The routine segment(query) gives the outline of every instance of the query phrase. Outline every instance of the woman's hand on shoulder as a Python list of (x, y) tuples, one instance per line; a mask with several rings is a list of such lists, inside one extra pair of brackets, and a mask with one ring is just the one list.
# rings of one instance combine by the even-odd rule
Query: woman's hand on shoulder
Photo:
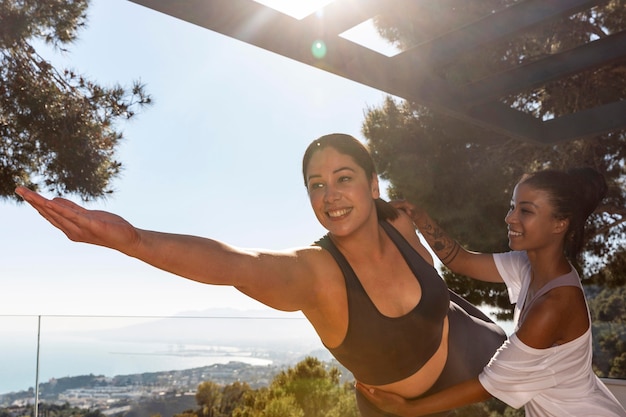
[(411, 220), (415, 225), (420, 215), (424, 213), (424, 210), (416, 205), (406, 200), (393, 200), (388, 203), (399, 211), (405, 213)]
[(405, 200), (399, 200), (389, 203), (393, 206), (401, 213), (405, 213), (407, 218), (409, 218), (417, 228), (436, 256), (451, 270), (456, 273), (474, 278), (482, 281), (493, 282), (502, 282), (502, 278), (497, 270), (492, 254), (486, 254), (469, 251), (464, 248), (444, 230), (429, 216), (427, 212), (420, 207)]
[(396, 228), (421, 256), (423, 258), (431, 265), (434, 265), (432, 255), (422, 243), (416, 231), (415, 225), (409, 214), (405, 211), (399, 208), (398, 213), (398, 217), (392, 221), (392, 225)]

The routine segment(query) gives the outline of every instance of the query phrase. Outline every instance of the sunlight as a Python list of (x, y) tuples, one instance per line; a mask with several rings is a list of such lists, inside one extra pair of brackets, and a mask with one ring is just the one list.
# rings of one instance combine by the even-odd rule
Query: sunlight
[(345, 39), (346, 39), (389, 57), (394, 56), (402, 52), (403, 51), (380, 36), (374, 24), (374, 19), (369, 19), (339, 35)]
[(275, 10), (300, 20), (313, 13), (335, 0), (253, 0), (258, 3), (262, 4)]
[[(353, 42), (389, 57), (396, 55), (402, 51), (381, 37), (374, 26), (373, 19), (369, 19), (354, 27), (342, 33), (340, 36)], [(258, 3), (295, 18), (301, 20), (326, 6), (335, 0), (252, 0)], [(323, 58), (326, 54), (326, 45), (321, 41), (316, 41), (312, 46), (312, 52), (315, 57), (319, 59)]]

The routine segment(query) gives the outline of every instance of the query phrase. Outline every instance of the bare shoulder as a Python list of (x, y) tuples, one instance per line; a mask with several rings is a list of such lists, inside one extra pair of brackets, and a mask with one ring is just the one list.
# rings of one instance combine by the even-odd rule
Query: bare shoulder
[(527, 345), (536, 348), (541, 349), (568, 342), (582, 335), (589, 326), (587, 308), (583, 292), (580, 288), (573, 286), (560, 286), (549, 291), (534, 302), (523, 323), (517, 333), (518, 337)]
[(309, 284), (303, 297), (305, 301), (301, 309), (317, 330), (321, 337), (327, 342), (335, 343), (334, 335), (336, 325), (341, 327), (337, 334), (344, 335), (345, 329), (341, 326), (343, 322), (342, 318), (347, 314), (347, 303), (341, 300), (347, 300), (345, 281), (342, 271), (332, 255), (326, 250), (317, 246), (301, 249), (296, 252), (299, 261), (306, 265), (306, 269), (310, 271)]
[(416, 228), (413, 221), (410, 217), (405, 211), (401, 210), (397, 210), (398, 215), (395, 219), (391, 220), (391, 224), (392, 223), (396, 229), (403, 231), (410, 231), (414, 233)]
[(319, 246), (311, 246), (297, 249), (292, 252), (294, 257), (297, 259), (298, 263), (302, 263), (314, 276), (324, 276), (326, 273), (335, 271), (338, 267), (332, 255), (325, 249)]
[(313, 308), (324, 299), (321, 290), (326, 286), (326, 281), (336, 273), (332, 266), (336, 264), (328, 252), (317, 246), (312, 246), (275, 251), (269, 250), (256, 251), (252, 250), (247, 251), (247, 262), (242, 262), (232, 266), (237, 276), (245, 276), (245, 280), (240, 278), (235, 286), (238, 290), (264, 304), (276, 309), (287, 311), (305, 310)]
[(292, 280), (302, 283), (311, 282), (314, 286), (317, 281), (333, 268), (334, 261), (332, 255), (321, 247), (317, 246), (309, 246), (282, 250), (272, 251), (265, 250), (258, 255), (271, 263), (275, 259), (275, 273), (287, 276)]
[(431, 254), (421, 242), (417, 234), (415, 226), (408, 214), (401, 210), (398, 210), (399, 216), (390, 222), (403, 236), (413, 247), (429, 264), (434, 265), (433, 259)]
[(571, 319), (573, 313), (582, 312), (587, 313), (586, 304), (584, 294), (581, 288), (574, 286), (569, 285), (565, 286), (559, 286), (552, 289), (542, 296), (537, 303), (537, 308), (542, 310), (540, 312), (549, 316), (554, 314), (556, 318), (567, 321)]
[(329, 291), (333, 283), (337, 282), (342, 284), (344, 279), (339, 279), (342, 275), (341, 270), (331, 253), (318, 245), (309, 247), (298, 249), (293, 252), (297, 260), (297, 264), (300, 264), (303, 269), (307, 271), (308, 277), (312, 285), (310, 289), (313, 293), (319, 293), (323, 295)]

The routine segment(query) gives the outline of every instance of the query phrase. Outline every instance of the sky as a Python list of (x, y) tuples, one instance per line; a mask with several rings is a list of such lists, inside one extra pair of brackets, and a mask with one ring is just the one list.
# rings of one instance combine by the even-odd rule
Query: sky
[[(209, 237), (240, 247), (278, 249), (309, 245), (325, 233), (311, 210), (301, 176), (301, 157), (308, 143), (322, 135), (335, 132), (348, 133), (362, 140), (361, 128), (366, 110), (383, 102), (384, 93), (154, 11), (125, 0), (91, 0), (88, 24), (68, 53), (49, 57), (56, 66), (70, 68), (101, 84), (130, 86), (134, 80), (140, 80), (154, 99), (154, 105), (143, 110), (136, 118), (118, 125), (125, 137), (116, 157), (124, 166), (121, 176), (113, 182), (114, 195), (85, 206), (117, 213), (139, 228)], [(61, 315), (148, 316), (193, 315), (212, 308), (232, 308), (240, 310), (265, 310), (264, 306), (229, 287), (206, 286), (158, 270), (112, 250), (72, 242), (26, 205), (2, 200), (0, 207), (1, 260), (0, 265), (0, 316)]]

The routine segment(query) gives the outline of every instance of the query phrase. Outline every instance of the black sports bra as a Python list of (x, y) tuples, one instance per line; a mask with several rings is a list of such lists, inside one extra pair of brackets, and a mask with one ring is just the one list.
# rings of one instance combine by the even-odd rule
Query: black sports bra
[(346, 286), (348, 307), (348, 329), (343, 342), (336, 348), (327, 348), (339, 362), (352, 372), (356, 379), (362, 382), (375, 385), (382, 385), (401, 380), (415, 373), (432, 357), (440, 345), (444, 320), (449, 310), (450, 299), (446, 284), (434, 268), (423, 259), (395, 228), (385, 220), (379, 223), (399, 250), (421, 286), (422, 292), (421, 300), (413, 310), (401, 317), (389, 317), (380, 313), (367, 294), (355, 273), (345, 258), (327, 235), (315, 243), (330, 252), (343, 272)]

